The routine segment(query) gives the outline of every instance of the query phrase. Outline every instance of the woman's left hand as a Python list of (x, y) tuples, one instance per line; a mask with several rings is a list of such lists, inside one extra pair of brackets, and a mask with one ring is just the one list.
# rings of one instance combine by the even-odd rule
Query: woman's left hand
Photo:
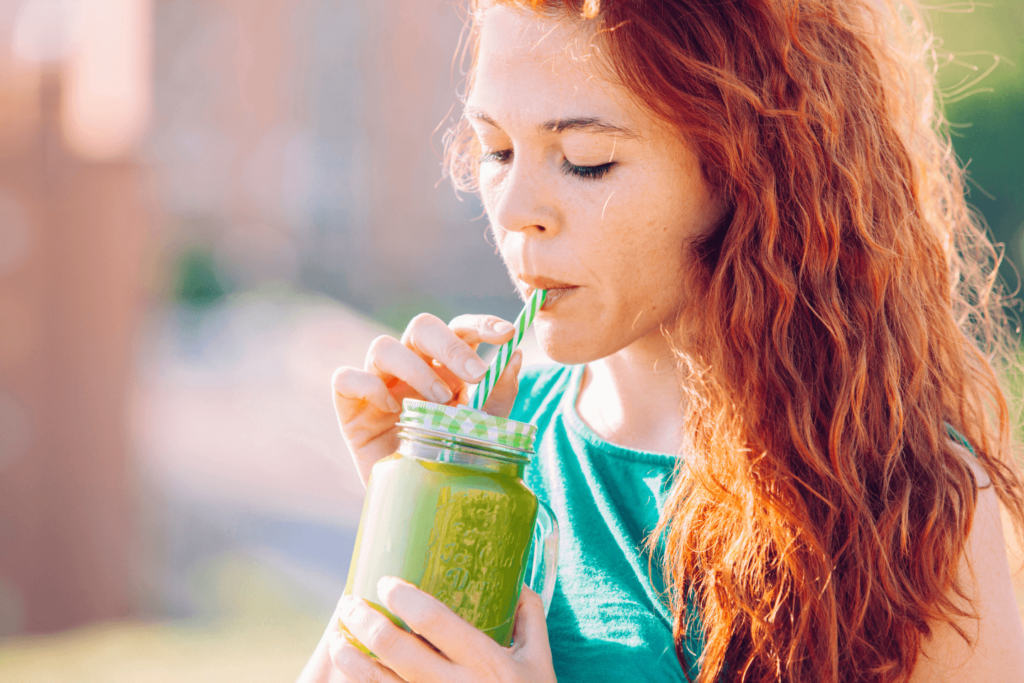
[(436, 648), (438, 652), (414, 635), (401, 629), (363, 600), (349, 596), (342, 597), (337, 613), (352, 635), (380, 658), (376, 662), (347, 641), (337, 626), (332, 630), (329, 647), (331, 659), (337, 670), (354, 683), (528, 683), (556, 683), (542, 602), (536, 593), (524, 586), (517, 606), (512, 647), (505, 648), (455, 614), (441, 602), (408, 583), (386, 576), (378, 583), (378, 594), (386, 607)]

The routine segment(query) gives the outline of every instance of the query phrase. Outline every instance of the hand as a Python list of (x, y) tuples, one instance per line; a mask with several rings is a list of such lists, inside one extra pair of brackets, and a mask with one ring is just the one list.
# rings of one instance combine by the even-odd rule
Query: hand
[[(468, 403), (468, 383), (479, 382), (486, 372), (486, 365), (475, 352), (480, 343), (503, 344), (512, 338), (515, 326), (494, 316), (466, 315), (455, 318), (448, 326), (433, 315), (421, 314), (411, 321), (400, 341), (388, 336), (379, 337), (370, 345), (363, 370), (345, 366), (336, 370), (333, 377), (335, 407), (342, 433), (364, 485), (368, 482), (371, 468), (380, 459), (394, 453), (397, 448), (397, 425), (403, 399), (410, 397), (445, 404)], [(485, 412), (505, 417), (510, 413), (517, 391), (518, 374), (522, 361), (521, 353), (517, 351), (494, 387), (484, 407)]]
[(401, 629), (363, 600), (348, 596), (341, 598), (337, 612), (346, 627), (360, 642), (380, 658), (377, 662), (352, 645), (335, 625), (328, 640), (331, 660), (343, 680), (362, 683), (556, 683), (542, 602), (536, 593), (524, 586), (517, 606), (512, 647), (505, 648), (455, 614), (441, 602), (410, 584), (392, 577), (385, 577), (378, 583), (378, 593), (385, 606), (437, 649), (432, 648), (420, 638)]

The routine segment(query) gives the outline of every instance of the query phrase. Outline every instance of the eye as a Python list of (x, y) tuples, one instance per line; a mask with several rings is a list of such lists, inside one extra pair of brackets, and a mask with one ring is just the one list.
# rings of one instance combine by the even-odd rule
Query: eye
[(479, 159), (480, 163), (494, 162), (502, 164), (507, 163), (512, 158), (512, 150), (510, 149), (504, 150), (486, 152), (481, 155)]
[(564, 173), (585, 179), (598, 179), (606, 175), (616, 164), (616, 161), (594, 166), (580, 166), (573, 164), (565, 159), (562, 164), (562, 170)]

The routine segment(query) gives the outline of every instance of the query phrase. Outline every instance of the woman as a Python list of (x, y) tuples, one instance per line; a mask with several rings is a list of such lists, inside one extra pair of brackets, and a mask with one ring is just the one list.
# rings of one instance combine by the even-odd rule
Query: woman
[[(1024, 681), (1024, 635), (1009, 579), (998, 501), (1018, 524), (1024, 519), (1021, 479), (1011, 464), (1008, 410), (993, 371), (1009, 350), (994, 276), (997, 254), (964, 204), (962, 178), (937, 122), (925, 32), (913, 7), (866, 0), (480, 1), (472, 7), (473, 58), (463, 122), (451, 138), (449, 161), (458, 188), (479, 188), (499, 250), (522, 297), (541, 287), (550, 297), (534, 324), (541, 347), (562, 366), (523, 372), (514, 358), (485, 409), (537, 423), (543, 436), (527, 483), (555, 509), (563, 534), (558, 586), (547, 621), (536, 595), (524, 589), (511, 650), (502, 649), (409, 584), (382, 580), (381, 599), (437, 649), (400, 630), (360, 600), (343, 599), (302, 680), (407, 681), (741, 680), (746, 681)], [(426, 314), (413, 319), (401, 340), (378, 338), (362, 369), (342, 368), (333, 377), (338, 421), (365, 484), (372, 463), (393, 452), (400, 400), (460, 401), (485, 370), (474, 348), (510, 338), (511, 326), (490, 316), (461, 316), (447, 325)], [(338, 636), (337, 617), (381, 658), (367, 658)]]

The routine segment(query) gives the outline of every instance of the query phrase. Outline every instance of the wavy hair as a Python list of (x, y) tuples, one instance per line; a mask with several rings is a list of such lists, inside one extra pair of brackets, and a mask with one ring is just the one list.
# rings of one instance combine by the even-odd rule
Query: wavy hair
[[(946, 621), (967, 639), (957, 620), (976, 617), (958, 576), (977, 500), (977, 482), (946, 426), (964, 433), (1019, 530), (1024, 519), (1024, 488), (1012, 456), (1011, 415), (996, 374), (1014, 366), (1016, 342), (1006, 323), (1006, 301), (996, 276), (1001, 254), (965, 201), (964, 181), (949, 140), (935, 81), (935, 42), (915, 4), (893, 0), (605, 0), (496, 0), (573, 21), (605, 55), (611, 74), (651, 110), (674, 126), (699, 154), (705, 178), (729, 207), (724, 223), (689, 248), (695, 265), (681, 284), (700, 305), (683, 311), (671, 332), (688, 410), (687, 453), (651, 544), (663, 558), (680, 661), (690, 620), (699, 619), (704, 635), (699, 681), (901, 682), (909, 677), (931, 626)], [(474, 189), (478, 151), (465, 121), (448, 134), (447, 167), (457, 189)], [(466, 53), (476, 55), (472, 24)]]

